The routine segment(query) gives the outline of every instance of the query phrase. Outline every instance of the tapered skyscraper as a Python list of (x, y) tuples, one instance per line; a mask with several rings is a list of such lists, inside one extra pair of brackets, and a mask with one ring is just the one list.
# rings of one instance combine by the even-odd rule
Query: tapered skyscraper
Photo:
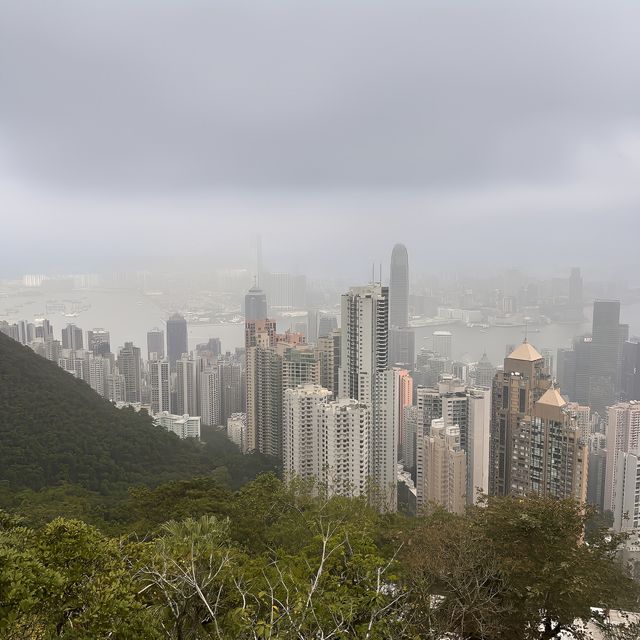
[(409, 296), (409, 276), (408, 255), (406, 247), (402, 244), (397, 244), (393, 247), (391, 259), (389, 293), (390, 303), (389, 322), (390, 326), (403, 328), (409, 326), (408, 308)]

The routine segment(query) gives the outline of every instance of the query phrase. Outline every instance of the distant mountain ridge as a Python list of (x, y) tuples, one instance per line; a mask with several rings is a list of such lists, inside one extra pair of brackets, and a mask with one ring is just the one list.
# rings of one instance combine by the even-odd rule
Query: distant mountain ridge
[(172, 480), (207, 474), (223, 464), (230, 470), (232, 484), (238, 485), (272, 466), (262, 458), (243, 455), (220, 433), (210, 433), (207, 444), (182, 440), (154, 425), (150, 417), (130, 410), (119, 410), (97, 394), (84, 382), (75, 378), (28, 348), (0, 333), (0, 483), (10, 490), (31, 489), (36, 490), (64, 483), (74, 484), (92, 491), (108, 494), (118, 493), (135, 484), (154, 485)]

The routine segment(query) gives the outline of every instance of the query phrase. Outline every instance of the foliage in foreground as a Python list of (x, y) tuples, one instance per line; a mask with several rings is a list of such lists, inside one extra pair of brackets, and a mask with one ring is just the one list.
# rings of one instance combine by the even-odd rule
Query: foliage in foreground
[[(222, 639), (430, 639), (488, 640), (574, 638), (590, 637), (581, 624), (595, 617), (590, 607), (635, 609), (638, 590), (613, 558), (617, 540), (594, 534), (587, 545), (581, 535), (587, 514), (573, 502), (537, 499), (492, 499), (461, 517), (437, 511), (419, 520), (378, 514), (356, 499), (314, 497), (307, 487), (287, 488), (271, 474), (260, 478), (235, 493), (216, 489), (209, 478), (178, 482), (153, 490), (139, 490), (130, 496), (128, 532), (113, 538), (78, 520), (58, 518), (39, 528), (26, 528), (15, 516), (0, 516), (0, 637), (10, 639)], [(608, 637), (638, 638), (638, 629), (628, 628)]]

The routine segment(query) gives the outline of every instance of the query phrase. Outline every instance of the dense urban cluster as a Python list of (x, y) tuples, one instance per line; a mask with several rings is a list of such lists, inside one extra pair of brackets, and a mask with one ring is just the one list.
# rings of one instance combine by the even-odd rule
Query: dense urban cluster
[[(388, 287), (379, 282), (348, 288), (335, 312), (316, 307), (305, 313), (289, 312), (287, 330), (277, 331), (277, 317), (304, 304), (306, 278), (264, 271), (258, 246), (257, 281), (243, 298), (244, 347), (225, 353), (218, 337), (188, 349), (188, 321), (198, 322), (192, 312), (171, 314), (163, 328), (148, 330), (146, 360), (137, 345), (127, 341), (114, 355), (108, 329), (87, 330), (68, 323), (57, 340), (49, 321), (0, 323), (1, 330), (60, 366), (120, 407), (145, 408), (157, 424), (183, 438), (199, 438), (203, 426), (220, 427), (243, 452), (255, 451), (280, 461), (285, 479), (314, 479), (339, 496), (366, 496), (383, 510), (418, 512), (435, 502), (458, 514), (482, 495), (535, 495), (571, 498), (595, 505), (602, 513), (611, 512), (616, 531), (632, 531), (638, 527), (640, 512), (634, 486), (639, 467), (637, 446), (640, 408), (640, 343), (630, 338), (628, 326), (620, 323), (620, 301), (596, 299), (593, 305), (593, 332), (575, 337), (572, 348), (535, 349), (536, 326), (549, 320), (573, 322), (582, 317), (585, 302), (580, 269), (574, 268), (566, 281), (525, 285), (489, 295), (462, 289), (457, 298), (410, 294), (408, 253), (403, 244), (393, 247)], [(456, 323), (476, 327), (505, 324), (523, 325), (523, 343), (507, 345), (503, 365), (494, 365), (485, 354), (475, 363), (454, 358)], [(416, 329), (426, 323), (446, 323), (432, 331), (430, 346), (416, 349)], [(28, 286), (42, 286), (46, 282), (39, 278)]]
[[(38, 637), (36, 629), (76, 627), (78, 639), (105, 632), (120, 637), (328, 637), (415, 638), (455, 632), (459, 638), (558, 637), (582, 625), (637, 634), (636, 616), (598, 612), (597, 607), (634, 610), (637, 594), (631, 579), (639, 576), (640, 468), (640, 347), (620, 320), (620, 302), (595, 299), (592, 331), (557, 354), (533, 346), (527, 317), (520, 344), (507, 345), (503, 364), (496, 367), (485, 354), (476, 363), (454, 359), (456, 324), (487, 318), (470, 313), (432, 331), (430, 347), (416, 349), (416, 326), (425, 323), (412, 312), (407, 250), (395, 245), (388, 286), (376, 281), (344, 291), (337, 312), (314, 309), (280, 332), (266, 293), (255, 283), (244, 297), (244, 347), (226, 353), (216, 337), (190, 350), (186, 316), (172, 312), (163, 328), (148, 331), (146, 358), (132, 341), (112, 353), (109, 330), (65, 326), (58, 341), (48, 319), (0, 324), (1, 332), (32, 349), (4, 350), (5, 416), (23, 429), (7, 432), (1, 503), (8, 511), (0, 524), (0, 556), (17, 564), (20, 580), (10, 579), (3, 626), (16, 636)], [(111, 587), (92, 585), (65, 564), (56, 543), (83, 548), (82, 563), (95, 563)], [(69, 602), (67, 590), (114, 589), (99, 613), (90, 596), (75, 614), (41, 602)], [(584, 306), (580, 273), (573, 269), (561, 308), (569, 317)], [(282, 475), (251, 479), (276, 464)], [(458, 314), (454, 307), (439, 307), (437, 318)], [(91, 425), (81, 439), (77, 434), (81, 422)], [(471, 580), (481, 591), (463, 594)], [(70, 414), (53, 424), (47, 415)], [(539, 590), (522, 599), (521, 587)], [(58, 365), (44, 364), (32, 351)], [(564, 583), (547, 579), (555, 571)]]

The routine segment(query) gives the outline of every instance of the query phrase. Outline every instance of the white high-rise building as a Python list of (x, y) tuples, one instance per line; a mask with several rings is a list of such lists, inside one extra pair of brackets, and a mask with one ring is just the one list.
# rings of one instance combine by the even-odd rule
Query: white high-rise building
[(432, 420), (430, 435), (422, 437), (418, 447), (418, 471), (416, 484), (417, 506), (419, 512), (423, 510), (432, 502), (442, 505), (448, 511), (460, 514), (464, 513), (467, 501), (466, 494), (467, 485), (466, 472), (466, 454), (460, 444), (460, 431), (458, 425), (446, 426), (444, 418)]
[(320, 480), (322, 468), (324, 439), (319, 422), (319, 416), (318, 405), (327, 403), (332, 394), (329, 390), (314, 384), (306, 384), (284, 391), (283, 432), (283, 469), (284, 477), (289, 480), (295, 477)]
[(126, 398), (125, 387), (125, 379), (124, 375), (120, 374), (117, 368), (112, 373), (107, 376), (108, 394), (108, 399), (113, 402), (124, 402)]
[(307, 384), (285, 391), (283, 471), (286, 479), (299, 478), (314, 479), (331, 495), (357, 496), (368, 495), (369, 485), (371, 417), (370, 406), (352, 399), (330, 400), (332, 393), (319, 385)]
[(402, 461), (404, 468), (410, 470), (415, 468), (416, 462), (416, 447), (418, 434), (423, 432), (423, 411), (416, 406), (409, 406), (404, 408), (404, 417), (402, 425), (402, 443), (398, 458)]
[(195, 358), (188, 354), (183, 354), (181, 358), (176, 361), (176, 411), (178, 415), (199, 415), (200, 370), (200, 358), (196, 357)]
[(484, 389), (471, 388), (467, 390), (468, 406), (467, 465), (467, 502), (477, 502), (479, 492), (486, 495), (489, 491), (489, 463), (491, 408), (491, 389)]
[(640, 452), (636, 450), (632, 452), (618, 452), (616, 463), (613, 504), (614, 522), (613, 527), (615, 531), (619, 532), (636, 530), (640, 528)]
[(193, 438), (200, 439), (200, 434), (201, 421), (199, 416), (179, 415), (175, 415), (168, 412), (161, 412), (155, 416), (156, 422), (166, 430), (176, 434), (180, 439)]
[(106, 398), (109, 396), (108, 377), (111, 372), (111, 360), (112, 359), (100, 356), (94, 356), (91, 354), (88, 361), (88, 368), (89, 384), (97, 393)]
[(636, 453), (640, 448), (640, 401), (632, 401), (618, 403), (608, 407), (606, 435), (607, 443), (607, 451), (604, 496), (604, 509), (613, 511), (616, 500), (615, 490), (617, 485), (616, 478), (618, 467), (618, 458), (620, 453)]
[(397, 506), (396, 473), (398, 427), (400, 423), (399, 406), (397, 399), (397, 383), (398, 371), (388, 370), (388, 317), (389, 311), (388, 288), (376, 283), (365, 286), (352, 288), (342, 296), (341, 309), (341, 364), (339, 370), (339, 398), (356, 400), (369, 406), (372, 413), (372, 429), (370, 441), (370, 465), (369, 474), (376, 487), (381, 508), (394, 511)]
[(375, 373), (385, 371), (388, 365), (388, 289), (378, 284), (350, 288), (348, 293), (342, 295), (341, 308), (341, 364), (339, 370), (339, 396), (343, 398), (352, 398), (367, 403), (372, 403), (375, 383)]
[(432, 349), (436, 354), (445, 358), (451, 361), (452, 355), (452, 334), (448, 331), (434, 331), (432, 338)]
[(578, 425), (581, 431), (581, 435), (584, 441), (587, 443), (592, 432), (591, 415), (591, 408), (574, 402), (569, 402), (566, 406), (567, 410), (571, 411), (571, 413), (575, 415)]
[(171, 409), (170, 404), (171, 395), (170, 390), (170, 366), (168, 360), (153, 360), (149, 363), (150, 375), (151, 401), (151, 410), (153, 414), (164, 412), (170, 412)]
[(211, 426), (218, 426), (222, 424), (222, 409), (220, 368), (217, 366), (207, 368), (201, 373), (200, 396), (200, 413), (203, 424)]
[(397, 510), (397, 451), (399, 426), (401, 422), (401, 404), (399, 400), (401, 384), (401, 369), (389, 369), (375, 374), (374, 396), (372, 408), (372, 421), (370, 467), (370, 476), (378, 494), (373, 496), (375, 500), (383, 510), (392, 511)]
[(421, 438), (430, 436), (432, 420), (442, 418), (446, 427), (457, 426), (459, 430), (458, 436), (462, 450), (466, 453), (467, 499), (469, 503), (476, 501), (479, 489), (482, 493), (489, 493), (489, 459), (491, 404), (491, 390), (469, 387), (459, 380), (450, 376), (444, 376), (436, 388), (418, 387), (416, 392), (417, 404), (415, 418), (418, 422), (416, 426), (416, 474), (423, 473), (418, 459), (417, 450), (421, 442)]
[(370, 406), (351, 399), (342, 399), (320, 406), (322, 432), (327, 440), (322, 461), (322, 480), (329, 488), (331, 492), (339, 495), (352, 496), (367, 495), (370, 480), (369, 471), (370, 466), (369, 459), (371, 448), (369, 440), (372, 428)]
[(247, 432), (246, 413), (236, 412), (231, 415), (227, 420), (227, 437), (238, 446), (243, 453), (247, 453)]

